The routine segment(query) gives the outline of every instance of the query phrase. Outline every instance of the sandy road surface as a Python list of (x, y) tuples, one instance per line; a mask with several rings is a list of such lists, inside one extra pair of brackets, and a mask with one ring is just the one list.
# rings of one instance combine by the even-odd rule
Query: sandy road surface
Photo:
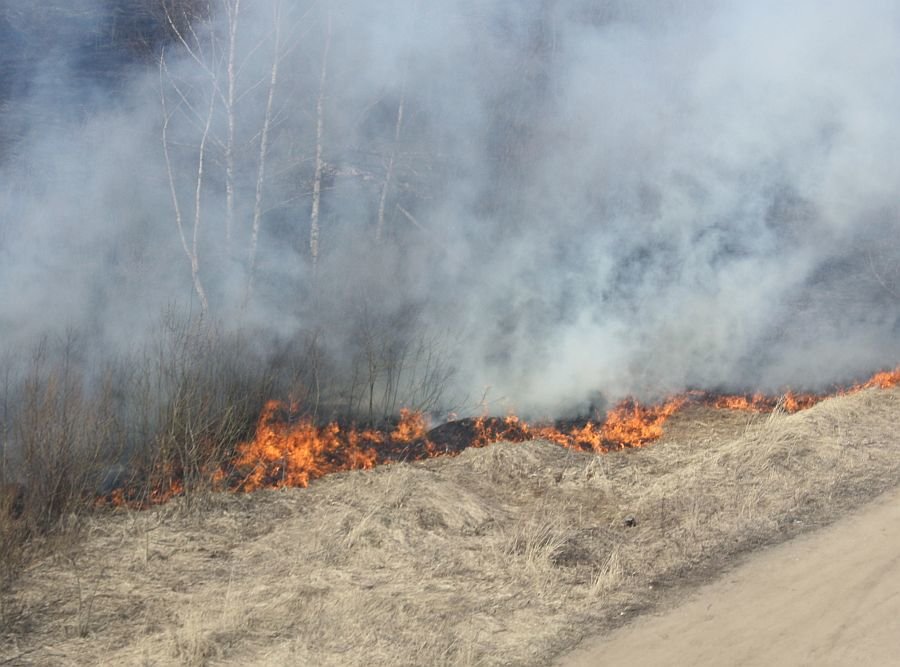
[(591, 639), (556, 664), (560, 667), (672, 665), (760, 665), (765, 667), (787, 665), (862, 665), (869, 667), (900, 664), (900, 490), (894, 490), (831, 526), (759, 553), (712, 584), (702, 587), (686, 601), (660, 615), (643, 617), (603, 638)]

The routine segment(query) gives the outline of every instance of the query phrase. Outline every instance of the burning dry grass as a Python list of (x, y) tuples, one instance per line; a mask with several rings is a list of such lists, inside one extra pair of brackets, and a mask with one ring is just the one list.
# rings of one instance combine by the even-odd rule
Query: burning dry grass
[[(451, 421), (429, 431), (424, 414), (403, 409), (393, 428), (360, 428), (354, 424), (318, 423), (297, 405), (269, 399), (261, 412), (253, 438), (224, 446), (221, 434), (189, 435), (191, 455), (161, 458), (143, 480), (120, 486), (96, 501), (100, 504), (138, 508), (164, 503), (187, 492), (189, 486), (216, 490), (255, 491), (264, 488), (305, 487), (313, 480), (333, 473), (373, 468), (388, 463), (426, 459), (499, 442), (519, 442), (545, 440), (570, 449), (599, 453), (645, 446), (661, 438), (667, 420), (686, 406), (703, 406), (754, 413), (795, 412), (808, 409), (828, 398), (829, 394), (787, 392), (777, 396), (755, 395), (731, 395), (694, 391), (677, 395), (657, 404), (644, 404), (625, 398), (600, 419), (552, 424), (528, 424), (513, 414), (503, 418), (485, 416)], [(900, 383), (900, 368), (875, 374), (868, 381), (845, 388), (837, 388), (829, 396), (844, 396), (874, 388), (889, 389)]]
[[(456, 454), (469, 447), (483, 447), (498, 442), (518, 442), (545, 440), (567, 448), (598, 453), (630, 447), (641, 447), (662, 437), (664, 422), (689, 399), (685, 396), (679, 396), (656, 405), (643, 405), (633, 400), (624, 400), (605, 415), (602, 421), (589, 421), (561, 426), (546, 424), (530, 425), (513, 415), (502, 418), (485, 416), (451, 421), (429, 431), (424, 414), (403, 409), (394, 427), (379, 429), (332, 423), (318, 424), (298, 407), (275, 400), (268, 401), (260, 414), (253, 438), (235, 445), (233, 456), (225, 456), (221, 446), (198, 446), (197, 451), (211, 451), (218, 455), (191, 458), (205, 460), (194, 468), (194, 482), (212, 490), (249, 492), (265, 489), (308, 486), (311, 481), (338, 472), (370, 469), (379, 465)], [(164, 503), (186, 492), (187, 468), (162, 459), (141, 482), (117, 487), (95, 501), (98, 505), (127, 506), (136, 509)]]
[(7, 599), (21, 612), (3, 639), (0, 660), (18, 664), (179, 664), (454, 665), (543, 664), (583, 636), (666, 601), (686, 582), (711, 576), (742, 552), (826, 522), (900, 481), (899, 390), (870, 390), (825, 401), (797, 414), (723, 411), (699, 403), (684, 408), (667, 423), (666, 434), (657, 446), (597, 456), (541, 441), (468, 449), (458, 456), (333, 475), (303, 489), (212, 495), (203, 508), (177, 500), (143, 513), (120, 510), (91, 518), (86, 539), (61, 555), (33, 563)]

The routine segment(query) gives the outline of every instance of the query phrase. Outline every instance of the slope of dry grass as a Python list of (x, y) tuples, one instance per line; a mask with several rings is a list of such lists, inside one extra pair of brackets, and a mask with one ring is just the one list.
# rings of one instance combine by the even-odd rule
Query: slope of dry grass
[(649, 448), (595, 457), (540, 442), (495, 445), (455, 457), (330, 476), (305, 489), (242, 495), (216, 495), (187, 507), (177, 501), (147, 512), (102, 514), (92, 517), (83, 540), (60, 553), (34, 562), (3, 600), (9, 613), (0, 650), (0, 665), (173, 664), (457, 665), (544, 664), (584, 635), (620, 623), (631, 614), (674, 600), (685, 586), (722, 570), (739, 554), (826, 522), (900, 481), (900, 443), (897, 438), (900, 391), (869, 391), (824, 402), (796, 415), (759, 416), (693, 407), (673, 418), (663, 442)]

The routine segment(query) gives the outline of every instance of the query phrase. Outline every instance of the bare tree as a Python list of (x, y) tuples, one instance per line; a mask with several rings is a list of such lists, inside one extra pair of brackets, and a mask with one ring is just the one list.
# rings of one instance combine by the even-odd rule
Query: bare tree
[[(238, 239), (247, 243), (246, 266), (247, 276), (243, 306), (247, 305), (252, 294), (264, 208), (265, 185), (272, 132), (277, 121), (274, 107), (281, 63), (290, 51), (282, 40), (285, 29), (292, 31), (297, 25), (286, 23), (281, 0), (273, 3), (271, 30), (260, 33), (248, 40), (247, 49), (239, 44), (244, 6), (243, 0), (218, 0), (218, 16), (224, 21), (220, 32), (212, 22), (187, 13), (186, 9), (169, 0), (164, 5), (165, 18), (179, 50), (194, 67), (188, 73), (171, 71), (164, 52), (160, 60), (160, 82), (163, 107), (163, 141), (170, 188), (178, 231), (191, 266), (193, 282), (205, 314), (209, 307), (207, 292), (201, 279), (200, 250), (204, 192), (213, 188), (204, 164), (211, 160), (219, 164), (221, 179), (214, 184), (224, 189), (224, 227), (222, 237), (226, 254), (232, 256), (232, 246)], [(179, 170), (185, 168), (172, 154), (176, 146), (183, 152), (187, 145), (193, 153), (190, 160), (196, 164), (189, 181), (194, 187), (194, 213), (192, 221), (186, 221), (180, 201), (179, 184), (186, 182)], [(271, 64), (263, 75), (247, 77), (248, 66), (267, 45), (271, 45)], [(266, 103), (261, 117), (242, 110), (241, 100), (264, 90)], [(171, 137), (170, 126), (176, 116), (196, 138)], [(256, 146), (256, 160), (253, 166), (238, 164), (245, 145)], [(247, 175), (246, 189), (241, 189), (242, 175)], [(247, 203), (241, 204), (241, 192), (247, 192)], [(238, 222), (242, 214), (246, 215), (244, 225)]]
[[(196, 179), (194, 191), (194, 212), (189, 244), (177, 187), (175, 173), (170, 153), (169, 127), (172, 116), (170, 112), (164, 85), (160, 85), (163, 114), (162, 140), (168, 179), (178, 233), (185, 253), (189, 259), (193, 284), (201, 305), (201, 314), (205, 316), (209, 309), (209, 302), (200, 275), (199, 252), (198, 243), (202, 218), (202, 198), (204, 167), (207, 146), (214, 107), (214, 98), (210, 98), (208, 109), (203, 124), (197, 159)], [(167, 69), (164, 50), (160, 57), (160, 72), (161, 84)]]

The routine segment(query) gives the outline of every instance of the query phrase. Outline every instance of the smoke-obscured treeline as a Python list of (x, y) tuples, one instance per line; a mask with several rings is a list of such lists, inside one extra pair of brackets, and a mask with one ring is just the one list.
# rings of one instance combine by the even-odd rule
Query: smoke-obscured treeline
[[(765, 2), (533, 0), (361, 2), (357, 0), (81, 0), (66, 3), (4, 0), (0, 12), (0, 337), (8, 357), (3, 419), (4, 457), (21, 461), (42, 448), (103, 447), (106, 462), (140, 454), (197, 466), (197, 441), (218, 451), (243, 438), (267, 397), (290, 398), (315, 417), (378, 421), (404, 406), (436, 412), (517, 409), (540, 417), (583, 412), (628, 394), (650, 399), (689, 387), (744, 389), (817, 388), (896, 363), (900, 329), (896, 198), (900, 143), (894, 120), (900, 104), (900, 18), (894, 3)], [(65, 435), (33, 436), (43, 419)]]

